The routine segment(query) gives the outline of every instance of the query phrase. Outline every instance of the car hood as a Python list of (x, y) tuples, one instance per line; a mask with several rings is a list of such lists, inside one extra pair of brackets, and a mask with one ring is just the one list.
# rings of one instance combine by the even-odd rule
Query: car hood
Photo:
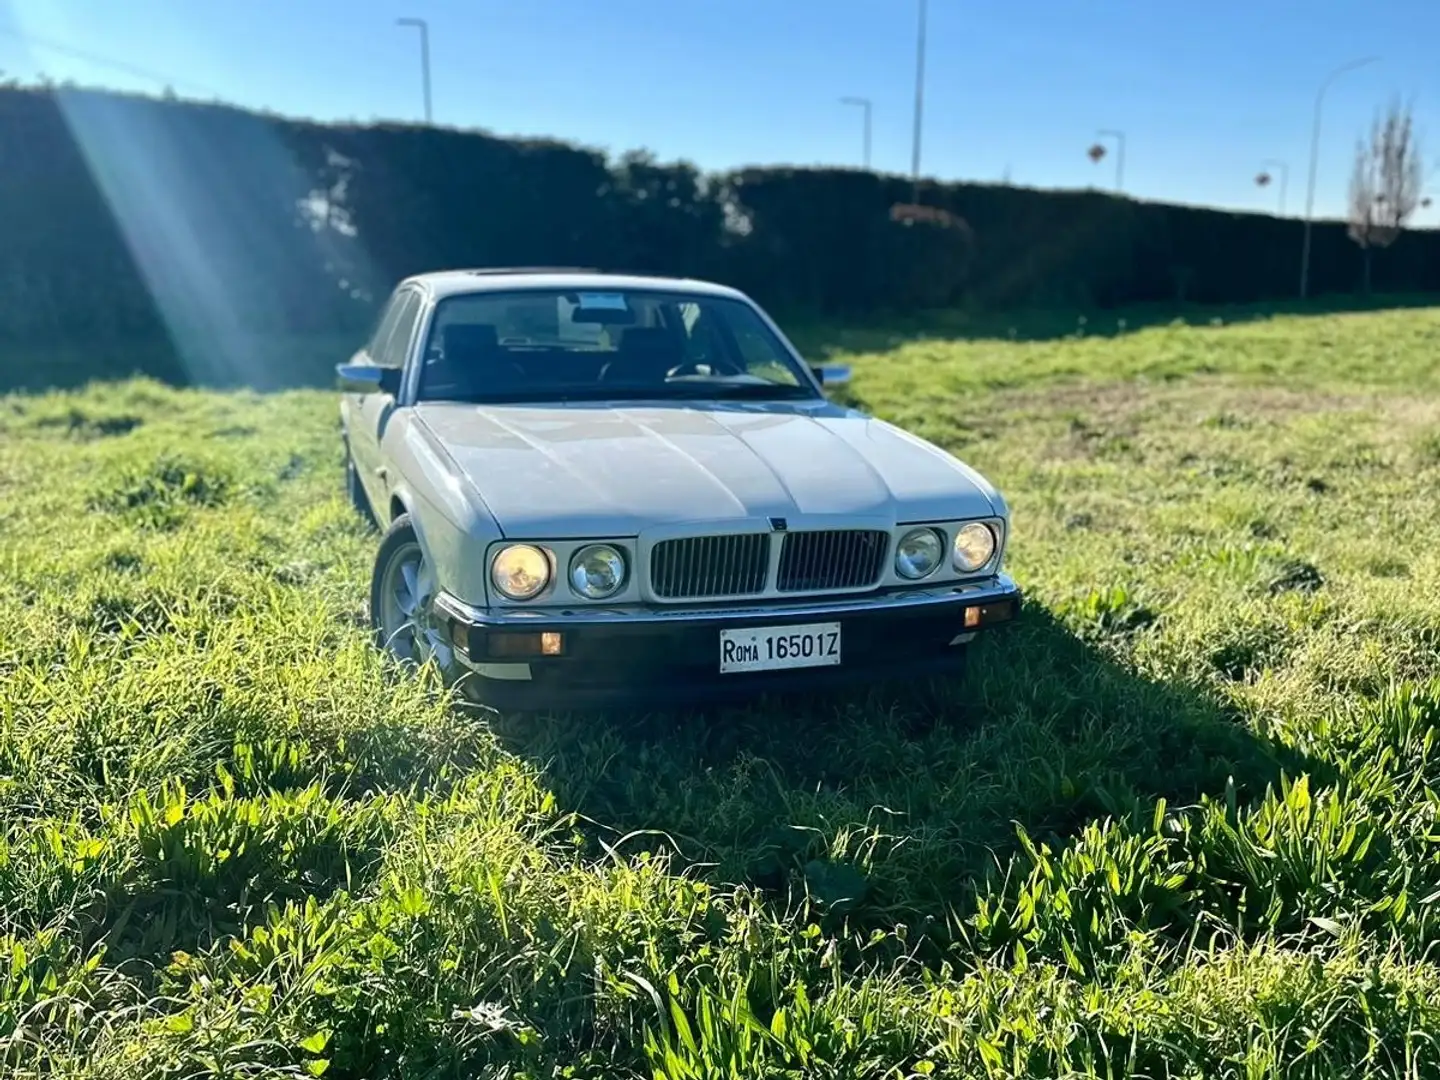
[(507, 538), (631, 537), (656, 527), (785, 518), (789, 528), (843, 519), (896, 523), (978, 517), (1003, 513), (1003, 502), (986, 480), (951, 455), (887, 423), (831, 403), (642, 404), (589, 402), (546, 406), (427, 403), (416, 406), (418, 416), (459, 472), (465, 475)]

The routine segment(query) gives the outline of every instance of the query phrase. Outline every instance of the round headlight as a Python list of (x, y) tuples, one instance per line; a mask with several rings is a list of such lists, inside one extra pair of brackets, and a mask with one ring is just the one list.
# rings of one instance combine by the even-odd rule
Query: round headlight
[(941, 537), (934, 529), (920, 528), (912, 530), (901, 537), (896, 549), (895, 568), (898, 575), (911, 580), (919, 580), (931, 574), (940, 563), (943, 553), (943, 543)]
[(996, 538), (990, 527), (982, 523), (972, 522), (961, 527), (956, 534), (952, 551), (952, 559), (955, 569), (965, 573), (975, 572), (989, 562), (996, 550)]
[(491, 571), (491, 580), (497, 590), (508, 599), (520, 601), (531, 599), (544, 590), (550, 579), (549, 561), (543, 551), (531, 545), (519, 544), (504, 548), (494, 558)]
[(570, 563), (569, 576), (571, 586), (575, 593), (588, 599), (599, 600), (614, 595), (624, 586), (626, 574), (626, 563), (620, 551), (610, 545), (598, 544), (584, 547), (574, 555)]

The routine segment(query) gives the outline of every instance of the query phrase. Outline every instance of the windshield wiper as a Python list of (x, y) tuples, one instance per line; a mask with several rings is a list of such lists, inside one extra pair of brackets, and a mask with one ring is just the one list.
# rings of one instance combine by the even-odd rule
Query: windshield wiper
[(750, 400), (778, 399), (782, 400), (807, 399), (813, 396), (806, 387), (780, 384), (765, 384), (717, 382), (688, 384), (678, 396), (686, 399), (699, 398)]
[(811, 400), (814, 396), (806, 387), (767, 383), (701, 382), (697, 381), (654, 386), (588, 384), (582, 385), (537, 387), (532, 390), (519, 390), (432, 400), (446, 400), (471, 404), (564, 404), (574, 402), (625, 401), (768, 400)]

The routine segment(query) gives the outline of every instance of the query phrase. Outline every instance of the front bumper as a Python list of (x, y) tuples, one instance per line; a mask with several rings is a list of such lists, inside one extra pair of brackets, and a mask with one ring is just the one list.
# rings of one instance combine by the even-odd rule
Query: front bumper
[[(1014, 581), (1004, 574), (965, 583), (811, 602), (568, 610), (480, 610), (442, 593), (434, 608), (442, 630), (452, 641), (480, 699), (498, 708), (519, 710), (620, 704), (709, 702), (768, 693), (826, 689), (857, 682), (912, 678), (957, 670), (966, 644), (979, 632), (1011, 621), (1020, 613), (1021, 593)], [(720, 672), (721, 629), (759, 629), (819, 622), (841, 624), (841, 662), (834, 665), (739, 673)], [(558, 655), (544, 655), (546, 648), (558, 649)]]

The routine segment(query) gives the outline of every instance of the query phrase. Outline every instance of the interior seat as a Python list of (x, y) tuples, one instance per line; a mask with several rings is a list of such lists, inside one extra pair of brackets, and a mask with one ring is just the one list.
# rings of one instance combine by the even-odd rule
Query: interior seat
[(422, 371), (420, 388), (421, 398), (453, 397), (464, 398), (516, 385), (522, 374), (517, 366), (504, 360), (504, 354), (499, 345), (496, 326), (488, 324), (457, 324), (442, 327), (440, 355), (427, 357)]
[(679, 340), (665, 327), (630, 327), (623, 332), (616, 355), (600, 370), (600, 381), (617, 382), (636, 385), (660, 385), (664, 383), (668, 371), (681, 363), (682, 355)]

